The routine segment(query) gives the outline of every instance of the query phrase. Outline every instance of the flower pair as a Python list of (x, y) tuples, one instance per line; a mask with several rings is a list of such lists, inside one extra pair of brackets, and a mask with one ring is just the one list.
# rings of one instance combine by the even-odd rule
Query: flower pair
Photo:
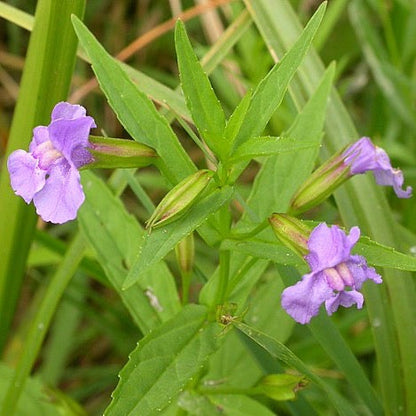
[[(325, 304), (326, 311), (330, 315), (336, 311), (339, 306), (349, 307), (355, 304), (361, 309), (364, 300), (360, 290), (365, 280), (371, 280), (378, 284), (382, 282), (382, 278), (373, 268), (368, 266), (365, 257), (351, 254), (351, 250), (360, 237), (359, 227), (353, 227), (348, 235), (336, 225), (329, 227), (324, 223), (320, 224), (308, 235), (300, 221), (295, 218), (275, 214), (271, 219), (272, 226), (281, 240), (303, 255), (309, 266), (311, 271), (303, 276), (302, 280), (284, 290), (281, 299), (282, 307), (298, 322), (302, 324), (308, 323), (312, 317), (318, 315), (321, 304)], [(291, 206), (291, 213), (300, 213), (320, 203), (334, 191), (340, 184), (353, 175), (372, 171), (378, 184), (392, 186), (398, 198), (410, 198), (413, 188), (402, 189), (404, 179), (401, 170), (392, 168), (388, 154), (382, 149), (374, 145), (369, 138), (363, 137), (327, 162), (315, 171), (293, 198)]]

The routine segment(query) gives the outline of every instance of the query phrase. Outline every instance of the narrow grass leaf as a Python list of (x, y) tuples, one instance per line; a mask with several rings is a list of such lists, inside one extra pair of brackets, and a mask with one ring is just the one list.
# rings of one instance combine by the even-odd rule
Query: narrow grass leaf
[(144, 416), (156, 414), (164, 409), (171, 403), (202, 368), (208, 358), (216, 350), (216, 336), (219, 331), (219, 326), (215, 323), (207, 323), (207, 309), (199, 305), (188, 305), (170, 320), (160, 326), (140, 341), (138, 346), (129, 357), (129, 361), (120, 373), (120, 381), (113, 395), (113, 401), (105, 412), (105, 416)]
[(243, 323), (234, 321), (232, 324), (249, 338), (269, 353), (273, 357), (291, 368), (298, 370), (301, 373), (306, 375), (311, 381), (315, 383), (327, 394), (329, 399), (337, 410), (341, 416), (354, 416), (357, 414), (347, 400), (343, 398), (340, 394), (321, 378), (311, 371), (307, 365), (303, 362), (289, 349), (285, 345), (263, 333)]
[(130, 80), (120, 64), (108, 54), (92, 34), (79, 19), (73, 16), (73, 24), (81, 44), (87, 53), (92, 63), (93, 68), (101, 87), (117, 117), (131, 136), (137, 141), (154, 148), (163, 161), (161, 169), (169, 181), (175, 183), (194, 172), (195, 168), (191, 160), (187, 155), (166, 119), (160, 115), (148, 97)]
[(182, 21), (178, 20), (175, 29), (175, 42), (182, 89), (184, 93), (186, 102), (196, 126), (200, 134), (207, 144), (216, 155), (220, 157), (224, 154), (224, 139), (225, 117), (223, 110), (207, 76), (203, 70), (193, 50)]
[[(182, 239), (201, 225), (216, 211), (231, 198), (233, 191), (232, 187), (227, 186), (223, 188), (214, 190), (212, 193), (190, 208), (185, 217), (183, 217), (165, 226), (153, 230), (146, 235), (142, 244), (139, 249), (139, 253), (131, 267), (123, 286), (125, 290), (141, 279), (143, 274), (149, 267), (163, 259), (165, 255), (171, 251)], [(135, 249), (139, 247), (135, 246)]]

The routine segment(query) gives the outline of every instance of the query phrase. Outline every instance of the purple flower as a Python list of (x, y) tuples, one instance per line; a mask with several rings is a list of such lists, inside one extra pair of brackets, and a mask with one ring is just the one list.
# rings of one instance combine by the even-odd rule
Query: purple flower
[(92, 161), (92, 157), (88, 150), (89, 144), (88, 140), (90, 129), (96, 126), (92, 117), (86, 115), (86, 109), (79, 105), (74, 105), (64, 102), (60, 102), (53, 109), (49, 126), (38, 126), (33, 131), (33, 136), (28, 152), (19, 149), (13, 152), (8, 159), (8, 168), (10, 175), (11, 185), (15, 193), (23, 198), (26, 203), (34, 202), (37, 212), (43, 220), (55, 223), (63, 223), (75, 218), (78, 210), (85, 198), (80, 180), (78, 168)]
[(307, 243), (309, 252), (305, 257), (311, 269), (310, 273), (303, 276), (302, 280), (284, 290), (282, 294), (281, 302), (284, 309), (298, 322), (302, 324), (308, 323), (312, 317), (317, 315), (321, 304), (325, 302), (326, 311), (330, 315), (337, 310), (340, 305), (347, 307), (357, 304), (358, 309), (362, 307), (364, 301), (363, 296), (359, 291), (364, 281), (370, 279), (377, 283), (382, 283), (381, 276), (377, 274), (374, 268), (368, 266), (364, 257), (357, 255), (351, 255), (351, 250), (360, 237), (360, 231), (358, 227), (353, 227), (348, 235), (336, 225), (329, 227), (325, 223), (321, 223), (311, 233)]
[(409, 198), (412, 193), (412, 189), (409, 185), (404, 191), (402, 188), (404, 180), (402, 170), (392, 168), (390, 160), (386, 152), (381, 148), (374, 145), (368, 137), (363, 137), (350, 146), (343, 152), (344, 162), (350, 166), (350, 174), (361, 174), (367, 171), (373, 171), (377, 184), (382, 185), (392, 186), (396, 194), (399, 198)]

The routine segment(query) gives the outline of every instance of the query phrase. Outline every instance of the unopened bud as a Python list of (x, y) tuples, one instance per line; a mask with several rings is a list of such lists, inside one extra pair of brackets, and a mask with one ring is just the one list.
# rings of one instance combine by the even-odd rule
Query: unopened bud
[(275, 234), (283, 244), (298, 253), (303, 258), (309, 251), (307, 244), (311, 230), (300, 220), (294, 217), (284, 214), (274, 213), (269, 219), (269, 221)]
[(132, 140), (110, 138), (94, 136), (89, 137), (90, 146), (88, 150), (93, 157), (93, 161), (90, 163), (84, 166), (84, 168), (134, 168), (147, 166), (153, 164), (158, 157), (157, 153), (150, 147)]
[(194, 203), (213, 177), (214, 172), (210, 170), (200, 170), (186, 178), (174, 187), (161, 201), (148, 221), (146, 228), (156, 227), (171, 221), (180, 214), (182, 214)]
[(326, 199), (345, 181), (351, 176), (350, 170), (350, 166), (344, 162), (344, 158), (342, 154), (337, 154), (315, 170), (312, 174), (296, 193), (292, 199), (289, 212), (292, 214), (298, 214), (308, 210), (318, 205)]
[(296, 392), (305, 387), (307, 383), (306, 379), (303, 375), (281, 374), (271, 374), (262, 378), (258, 385), (256, 386), (256, 390), (268, 397), (274, 400), (279, 401), (294, 400), (296, 397)]

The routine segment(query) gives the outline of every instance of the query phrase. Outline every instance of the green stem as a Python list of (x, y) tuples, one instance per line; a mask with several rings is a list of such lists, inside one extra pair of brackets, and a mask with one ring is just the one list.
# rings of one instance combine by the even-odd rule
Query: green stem
[(230, 264), (230, 250), (220, 250), (219, 258), (220, 260), (220, 278), (217, 293), (215, 300), (215, 306), (224, 304), (228, 287), (229, 280)]
[(25, 341), (25, 345), (15, 371), (14, 376), (9, 385), (0, 412), (0, 414), (10, 416), (14, 415), (21, 394), (24, 388), (26, 380), (29, 376), (43, 341), (45, 337), (57, 306), (70, 280), (76, 271), (83, 257), (85, 248), (85, 243), (81, 234), (77, 234), (73, 241), (70, 245), (64, 259), (49, 283), (43, 299), (35, 316), (31, 324)]
[(11, 127), (7, 150), (1, 169), (0, 182), (0, 233), (2, 240), (0, 247), (0, 352), (6, 341), (20, 291), (21, 284), (25, 269), (26, 261), (37, 219), (32, 206), (26, 205), (23, 200), (15, 195), (10, 187), (6, 164), (8, 155), (18, 148), (27, 149), (32, 136), (32, 129), (37, 125), (49, 123), (51, 110), (56, 103), (67, 96), (73, 71), (77, 43), (70, 19), (71, 14), (82, 16), (86, 0), (61, 1), (49, 0), (39, 0), (36, 11), (34, 28), (30, 40), (17, 103)]

